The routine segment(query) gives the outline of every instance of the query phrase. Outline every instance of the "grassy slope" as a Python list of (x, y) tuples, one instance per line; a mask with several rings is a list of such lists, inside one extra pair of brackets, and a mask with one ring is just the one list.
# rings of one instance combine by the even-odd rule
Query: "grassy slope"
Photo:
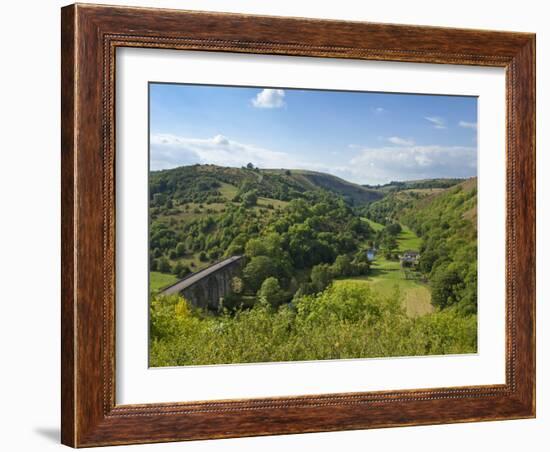
[[(219, 167), (214, 165), (200, 165), (198, 166), (184, 167), (153, 173), (153, 177), (157, 178), (173, 172), (194, 173), (219, 179), (221, 185), (218, 190), (226, 202), (220, 203), (187, 203), (185, 207), (180, 205), (175, 205), (170, 215), (162, 215), (158, 217), (159, 221), (174, 222), (172, 227), (177, 227), (189, 221), (209, 215), (216, 219), (234, 199), (238, 192), (237, 184), (245, 180), (256, 179), (259, 184), (268, 183), (264, 179), (264, 174), (278, 175), (286, 181), (290, 187), (300, 187), (305, 190), (313, 190), (319, 188), (324, 188), (346, 196), (360, 203), (374, 200), (382, 196), (379, 192), (358, 185), (328, 174), (302, 170), (291, 170), (265, 169), (258, 172), (236, 168)], [(195, 272), (212, 263), (208, 261), (203, 262), (198, 259), (198, 253), (170, 261), (172, 265), (181, 262)], [(151, 272), (151, 290), (158, 290), (170, 283), (163, 284), (165, 280), (173, 282), (172, 275)], [(285, 207), (289, 202), (265, 197), (259, 197), (255, 211), (270, 205), (276, 209)], [(269, 209), (261, 214), (265, 215), (272, 215), (273, 210)]]
[(434, 178), (430, 179), (422, 179), (389, 183), (382, 185), (363, 185), (366, 187), (375, 189), (383, 192), (388, 193), (394, 190), (405, 191), (412, 190), (416, 191), (433, 190), (441, 190), (456, 185), (465, 179), (459, 178)]
[(368, 223), (371, 228), (376, 232), (380, 231), (380, 230), (384, 229), (385, 226), (381, 224), (367, 218), (363, 217), (361, 219), (367, 223)]
[(397, 240), (399, 247), (399, 251), (414, 250), (418, 251), (420, 247), (421, 243), (421, 239), (411, 230), (406, 226), (402, 224), (402, 231), (399, 235)]
[[(428, 286), (417, 281), (404, 279), (404, 275), (400, 267), (399, 262), (386, 260), (383, 256), (378, 256), (373, 263), (371, 276), (364, 281), (383, 295), (389, 295), (397, 286), (404, 294), (404, 301), (409, 315), (421, 315), (432, 311), (430, 290)], [(402, 231), (398, 237), (399, 251), (412, 250), (419, 250), (422, 241), (408, 226), (402, 225)], [(425, 196), (416, 202), (416, 209), (431, 208), (432, 203), (448, 193), (453, 187), (446, 189), (433, 189), (425, 190)], [(468, 191), (474, 189), (478, 183), (475, 177), (464, 181), (459, 184), (463, 190)], [(472, 221), (475, 227), (478, 210), (474, 207), (464, 213), (463, 217)], [(371, 220), (365, 219), (375, 231), (382, 229), (384, 226)]]
[[(219, 190), (226, 201), (225, 203), (202, 204), (202, 209), (199, 203), (187, 203), (187, 210), (180, 206), (176, 206), (173, 210), (179, 212), (168, 215), (163, 215), (159, 216), (159, 220), (167, 221), (174, 218), (180, 224), (202, 217), (209, 215), (215, 219), (222, 213), (228, 204), (238, 204), (231, 201), (238, 192), (238, 188), (233, 185), (227, 183), (223, 183)], [(199, 252), (176, 259), (170, 259), (171, 266), (179, 262), (189, 267), (193, 273), (213, 263), (210, 261), (201, 261), (199, 258)], [(176, 282), (178, 278), (171, 274), (165, 274), (158, 272), (151, 272), (151, 276), (150, 283), (152, 292), (156, 292), (165, 287)], [(254, 211), (271, 204), (276, 209), (285, 207), (289, 202), (270, 198), (258, 197), (257, 206), (253, 207)], [(273, 211), (270, 209), (264, 214), (271, 215)], [(201, 212), (194, 212), (196, 208)]]
[[(395, 292), (396, 289), (400, 291), (403, 297), (403, 302), (406, 308), (408, 315), (413, 316), (421, 315), (432, 312), (433, 308), (431, 304), (431, 293), (429, 287), (425, 284), (413, 279), (406, 279), (398, 261), (390, 261), (386, 259), (381, 255), (378, 255), (371, 268), (371, 274), (367, 277), (349, 278), (336, 281), (336, 284), (352, 279), (362, 281), (383, 296), (388, 296)], [(419, 249), (421, 239), (412, 231), (407, 227), (402, 225), (403, 229), (398, 237), (399, 251), (403, 251), (411, 249), (415, 250)], [(382, 230), (384, 226), (371, 220), (365, 219), (375, 231)]]
[(152, 271), (150, 274), (150, 292), (155, 293), (166, 287), (171, 285), (175, 283), (178, 279), (177, 277), (171, 274), (166, 274), (158, 272)]
[(357, 204), (361, 204), (374, 201), (382, 198), (383, 194), (376, 190), (369, 189), (360, 185), (353, 183), (329, 174), (302, 170), (292, 170), (302, 178), (306, 180), (315, 187), (320, 187), (339, 194), (349, 199), (351, 199)]
[(223, 197), (224, 197), (229, 200), (233, 199), (239, 190), (233, 185), (226, 183), (221, 183), (221, 188), (220, 186), (219, 190)]
[[(263, 174), (276, 174), (305, 189), (313, 189), (321, 187), (349, 197), (359, 202), (372, 201), (385, 195), (383, 189), (374, 190), (369, 187), (363, 187), (328, 174), (302, 170), (290, 170), (266, 169), (256, 173), (238, 168), (224, 168), (211, 165), (207, 166), (194, 167), (196, 171), (213, 175), (219, 172), (230, 175), (239, 181), (242, 177), (257, 177), (259, 182), (262, 182)], [(408, 313), (412, 316), (432, 311), (430, 290), (426, 285), (411, 279), (406, 280), (398, 262), (385, 260), (382, 256), (378, 256), (372, 267), (373, 275), (363, 280), (383, 295), (390, 295), (397, 287), (403, 292)], [(226, 203), (215, 203), (208, 205), (204, 204), (199, 213), (193, 212), (200, 205), (193, 203), (188, 204), (189, 208), (171, 217), (183, 222), (206, 215), (208, 208), (214, 218), (223, 210), (226, 204), (231, 202), (238, 191), (237, 186), (223, 181), (219, 190), (222, 196), (226, 199)], [(403, 230), (398, 237), (399, 250), (419, 250), (421, 239), (407, 227), (403, 225)], [(175, 282), (175, 276), (152, 272), (151, 277), (151, 288), (157, 290)], [(421, 195), (427, 202), (445, 190), (440, 188), (409, 188), (402, 191), (398, 195), (408, 194), (413, 191)], [(194, 272), (210, 263), (199, 261), (197, 254), (180, 259), (186, 265), (194, 265), (190, 267)], [(260, 197), (256, 209), (271, 204), (276, 208), (284, 207), (288, 202), (273, 199)], [(375, 231), (382, 230), (384, 226), (371, 220), (363, 218)], [(464, 181), (463, 185), (471, 184), (471, 181)], [(474, 216), (475, 212), (469, 214)]]
[[(237, 188), (244, 182), (255, 183), (265, 193), (282, 184), (300, 192), (322, 188), (341, 195), (357, 204), (363, 204), (380, 199), (384, 196), (383, 192), (350, 182), (330, 174), (306, 170), (288, 169), (259, 169), (251, 170), (243, 168), (227, 167), (212, 165), (190, 165), (167, 170), (150, 172), (150, 178), (153, 183), (163, 180), (183, 180), (191, 182), (197, 176), (218, 180), (222, 185), (218, 191), (224, 196), (230, 199), (237, 193)], [(172, 188), (173, 193), (177, 192), (178, 188)]]

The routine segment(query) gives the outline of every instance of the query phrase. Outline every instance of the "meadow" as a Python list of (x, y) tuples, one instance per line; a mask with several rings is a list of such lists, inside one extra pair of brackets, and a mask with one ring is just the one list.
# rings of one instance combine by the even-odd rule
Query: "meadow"
[[(365, 285), (383, 297), (388, 297), (395, 293), (399, 294), (406, 312), (410, 316), (424, 315), (433, 311), (433, 307), (431, 303), (431, 291), (429, 285), (421, 280), (421, 275), (410, 272), (405, 273), (398, 260), (387, 260), (382, 253), (378, 253), (371, 265), (368, 276), (361, 276), (336, 280), (334, 284), (341, 284), (353, 280)], [(401, 225), (402, 231), (397, 235), (398, 251), (401, 253), (408, 250), (420, 250), (421, 240), (408, 226)], [(385, 226), (372, 220), (364, 219), (374, 231), (379, 232), (383, 230)]]

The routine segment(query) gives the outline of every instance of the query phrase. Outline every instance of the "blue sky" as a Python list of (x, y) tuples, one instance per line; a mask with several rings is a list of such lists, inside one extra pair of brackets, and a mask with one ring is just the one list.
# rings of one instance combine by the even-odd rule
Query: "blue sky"
[(150, 88), (150, 166), (153, 171), (198, 163), (209, 163), (225, 166), (242, 166), (250, 162), (261, 168), (296, 168), (327, 172), (358, 183), (369, 184), (387, 183), (391, 180), (406, 180), (436, 177), (472, 177), (477, 173), (477, 98), (470, 97), (288, 89), (212, 86), (151, 83)]

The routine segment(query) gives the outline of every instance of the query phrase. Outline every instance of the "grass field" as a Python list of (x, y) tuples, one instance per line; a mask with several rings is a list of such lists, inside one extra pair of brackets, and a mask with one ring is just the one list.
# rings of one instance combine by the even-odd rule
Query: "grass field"
[(220, 193), (228, 200), (232, 200), (234, 198), (238, 191), (237, 187), (233, 185), (225, 183), (222, 183), (220, 188), (219, 189)]
[[(397, 239), (399, 247), (399, 251), (412, 250), (419, 250), (421, 244), (421, 240), (411, 229), (404, 225), (400, 225), (402, 226), (402, 232), (398, 235)], [(369, 224), (370, 227), (376, 232), (384, 229), (384, 225), (376, 222), (367, 218), (363, 217), (362, 220)]]
[(361, 220), (362, 220), (369, 224), (370, 227), (376, 232), (380, 231), (380, 230), (384, 229), (385, 226), (381, 224), (364, 217), (362, 217)]
[[(403, 302), (409, 316), (417, 316), (432, 312), (433, 308), (431, 304), (431, 292), (429, 286), (421, 282), (416, 278), (407, 279), (405, 274), (401, 268), (399, 261), (389, 260), (385, 259), (380, 252), (372, 263), (371, 272), (368, 277), (349, 278), (336, 281), (335, 284), (344, 281), (352, 279), (362, 281), (383, 296), (389, 296), (397, 290), (400, 291), (403, 297)], [(400, 252), (407, 250), (419, 250), (421, 239), (411, 230), (406, 226), (402, 225), (402, 231), (397, 238)], [(363, 218), (375, 231), (382, 230), (384, 226), (369, 219)]]
[(175, 275), (162, 273), (153, 271), (150, 274), (150, 292), (155, 293), (166, 287), (171, 285), (175, 283), (178, 279)]
[(421, 239), (411, 230), (406, 226), (402, 225), (402, 232), (398, 235), (397, 239), (399, 247), (399, 251), (414, 250), (418, 251), (420, 247), (421, 243)]
[(371, 274), (367, 277), (348, 278), (335, 281), (335, 284), (345, 281), (354, 280), (362, 281), (374, 290), (384, 297), (392, 295), (398, 289), (403, 297), (403, 303), (409, 316), (417, 316), (426, 314), (432, 312), (433, 308), (431, 304), (431, 294), (429, 286), (415, 279), (406, 279), (398, 261), (390, 261), (379, 255), (373, 263), (371, 269)]
[(270, 204), (275, 208), (283, 208), (287, 206), (289, 202), (270, 198), (260, 197), (259, 197), (257, 201), (257, 205), (260, 206), (266, 206)]
[(408, 315), (421, 315), (432, 311), (431, 298), (431, 293), (429, 287), (416, 279), (406, 279), (403, 271), (398, 261), (390, 261), (379, 255), (375, 260), (371, 269), (371, 274), (368, 279), (372, 288), (384, 296), (391, 295), (397, 288), (404, 297), (404, 302)]

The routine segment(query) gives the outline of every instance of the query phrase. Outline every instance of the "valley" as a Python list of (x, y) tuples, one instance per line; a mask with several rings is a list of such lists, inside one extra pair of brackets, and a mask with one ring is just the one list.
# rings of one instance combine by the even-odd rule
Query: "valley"
[[(153, 365), (168, 365), (381, 356), (396, 356), (472, 352), (476, 350), (477, 275), (476, 180), (448, 179), (396, 182), (376, 187), (358, 185), (328, 174), (294, 169), (259, 169), (250, 164), (241, 168), (195, 165), (150, 173), (150, 279), (152, 331), (151, 346)], [(169, 295), (171, 286), (225, 259), (241, 256), (241, 272), (225, 279), (222, 290), (214, 280), (202, 282), (205, 289), (195, 293), (186, 301), (181, 296)], [(455, 340), (435, 342), (424, 335), (435, 330)], [(217, 348), (199, 351), (194, 341), (213, 340)], [(250, 341), (260, 342), (263, 334), (268, 352), (257, 349)], [(336, 350), (334, 344), (344, 340), (346, 336), (346, 350)], [(349, 338), (352, 331), (360, 338), (356, 341)], [(250, 348), (244, 349), (236, 341), (242, 341)], [(408, 331), (396, 344), (396, 336)], [(168, 331), (181, 331), (173, 337)]]

